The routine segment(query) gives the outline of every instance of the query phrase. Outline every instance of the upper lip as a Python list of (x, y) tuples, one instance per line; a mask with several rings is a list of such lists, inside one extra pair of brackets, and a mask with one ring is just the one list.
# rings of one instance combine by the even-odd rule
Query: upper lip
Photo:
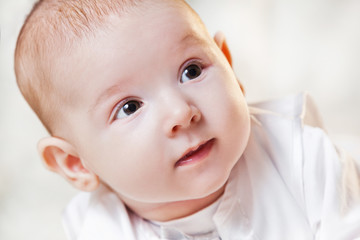
[(208, 139), (210, 140), (206, 140), (201, 142), (194, 146), (187, 149), (182, 156), (178, 159), (176, 163), (178, 163), (183, 160), (184, 160), (189, 157), (198, 150), (213, 139)]

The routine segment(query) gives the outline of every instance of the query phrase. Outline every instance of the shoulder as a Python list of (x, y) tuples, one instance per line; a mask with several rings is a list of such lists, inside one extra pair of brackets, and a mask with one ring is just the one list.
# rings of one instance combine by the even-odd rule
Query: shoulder
[[(294, 197), (302, 206), (314, 231), (321, 229), (323, 233), (333, 233), (332, 229), (334, 225), (343, 226), (345, 217), (349, 214), (354, 217), (354, 211), (359, 212), (360, 206), (360, 176), (354, 159), (333, 143), (324, 128), (323, 123), (314, 103), (308, 94), (299, 94), (288, 98), (255, 104), (250, 106), (253, 120), (253, 133), (256, 144), (260, 144), (262, 148), (265, 148), (270, 160)], [(355, 229), (360, 217), (345, 220)]]
[(269, 120), (277, 119), (279, 120), (281, 119), (291, 121), (296, 121), (300, 122), (302, 126), (306, 125), (319, 128), (324, 129), (323, 121), (317, 108), (311, 96), (308, 93), (305, 92), (297, 94), (287, 96), (287, 97), (265, 101), (249, 104), (250, 114), (254, 116), (266, 124), (267, 124)]
[[(278, 172), (288, 184), (297, 183), (298, 187), (302, 187), (303, 183), (299, 182), (303, 177), (304, 163), (308, 161), (310, 156), (327, 156), (329, 155), (319, 154), (319, 151), (324, 150), (335, 149), (331, 146), (331, 142), (328, 138), (323, 126), (322, 120), (311, 97), (306, 93), (303, 93), (269, 101), (252, 104), (249, 107), (252, 120), (252, 138), (253, 145), (259, 145), (263, 148), (278, 171)], [(320, 148), (316, 145), (326, 142), (326, 148)], [(319, 163), (323, 159), (317, 159), (315, 162)]]
[(85, 240), (108, 239), (110, 240), (122, 238), (127, 239), (136, 239), (135, 226), (139, 219), (129, 214), (126, 208), (120, 199), (111, 191), (106, 187), (101, 185), (96, 191), (90, 193), (82, 192), (77, 195), (68, 205), (63, 214), (63, 223), (67, 237), (71, 240)]
[[(341, 176), (342, 163), (339, 155), (337, 149), (328, 136), (325, 129), (320, 115), (311, 97), (306, 92), (281, 99), (274, 100), (255, 104), (250, 106), (251, 115), (254, 120), (252, 130), (257, 143), (266, 148), (271, 160), (284, 180), (293, 188), (294, 184), (299, 191), (299, 195), (304, 199), (306, 191), (311, 190), (320, 189), (324, 187), (325, 178), (332, 176), (335, 180)], [(305, 187), (311, 182), (311, 189)]]

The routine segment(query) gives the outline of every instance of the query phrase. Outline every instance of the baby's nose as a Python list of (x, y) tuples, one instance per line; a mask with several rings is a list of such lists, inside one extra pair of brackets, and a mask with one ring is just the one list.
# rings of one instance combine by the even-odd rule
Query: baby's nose
[(201, 113), (199, 109), (195, 106), (183, 100), (178, 100), (167, 110), (169, 111), (166, 117), (164, 125), (164, 130), (168, 137), (174, 137), (178, 132), (189, 128), (201, 120)]

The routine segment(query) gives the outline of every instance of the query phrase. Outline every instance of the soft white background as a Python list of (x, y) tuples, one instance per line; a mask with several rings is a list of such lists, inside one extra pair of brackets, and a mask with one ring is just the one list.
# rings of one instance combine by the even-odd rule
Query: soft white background
[[(203, 18), (212, 34), (221, 29), (226, 35), (234, 58), (234, 68), (240, 80), (244, 83), (249, 101), (258, 101), (264, 99), (278, 97), (306, 90), (314, 97), (322, 113), (329, 133), (335, 140), (360, 157), (360, 93), (360, 1), (355, 0), (194, 0), (191, 3)], [(62, 209), (76, 192), (64, 180), (44, 169), (36, 152), (36, 143), (46, 133), (17, 90), (13, 70), (13, 53), (17, 35), (25, 16), (31, 8), (33, 0), (0, 0), (0, 28), (1, 32), (0, 49), (0, 240), (32, 239), (43, 240), (56, 240), (65, 239), (60, 218)]]

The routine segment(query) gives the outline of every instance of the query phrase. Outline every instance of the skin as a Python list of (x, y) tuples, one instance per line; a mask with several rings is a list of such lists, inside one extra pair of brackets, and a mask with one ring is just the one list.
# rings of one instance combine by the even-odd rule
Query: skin
[[(213, 202), (222, 194), (231, 171), (246, 147), (250, 130), (250, 123), (247, 105), (241, 88), (231, 68), (231, 59), (224, 39), (221, 34), (217, 34), (214, 41), (194, 14), (183, 3), (176, 1), (157, 1), (158, 5), (144, 2), (136, 11), (132, 11), (120, 17), (109, 17), (110, 28), (92, 38), (82, 42), (69, 56), (63, 57), (64, 66), (57, 66), (63, 69), (64, 79), (59, 86), (62, 91), (68, 92), (73, 104), (65, 106), (64, 127), (58, 128), (57, 135), (43, 139), (39, 143), (39, 150), (48, 168), (62, 175), (77, 188), (87, 191), (93, 191), (101, 181), (111, 188), (124, 202), (129, 208), (144, 218), (160, 221), (170, 220), (186, 216), (200, 210)], [(186, 158), (181, 158), (189, 153), (193, 153)]]

